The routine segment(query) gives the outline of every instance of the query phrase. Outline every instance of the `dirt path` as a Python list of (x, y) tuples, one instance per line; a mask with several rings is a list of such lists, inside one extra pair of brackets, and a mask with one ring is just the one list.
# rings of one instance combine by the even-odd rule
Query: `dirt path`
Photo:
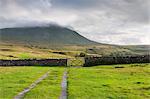
[(21, 92), (16, 96), (15, 95), (14, 99), (22, 99), (25, 95), (25, 94), (35, 87), (36, 85), (48, 76), (49, 72), (46, 73), (41, 77), (33, 83), (28, 87)]
[(60, 99), (67, 99), (67, 70), (65, 70), (63, 76), (61, 85), (62, 89), (62, 90), (61, 94)]

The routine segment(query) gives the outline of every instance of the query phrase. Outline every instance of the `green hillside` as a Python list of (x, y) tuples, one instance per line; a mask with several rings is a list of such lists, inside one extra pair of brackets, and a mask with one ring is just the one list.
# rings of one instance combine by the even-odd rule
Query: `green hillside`
[(79, 45), (94, 44), (98, 44), (95, 42), (91, 41), (86, 38), (82, 36), (78, 33), (70, 29), (64, 27), (56, 26), (50, 26), (48, 27), (31, 27), (9, 28), (1, 29), (0, 32), (1, 38), (1, 42), (9, 42), (20, 43), (34, 45), (46, 46), (57, 45)]
[(80, 34), (73, 30), (63, 27), (52, 25), (51, 26), (45, 27), (30, 27), (10, 28), (0, 29), (0, 59), (8, 59), (29, 58), (60, 58), (77, 57), (81, 55), (79, 54), (82, 54), (81, 56), (85, 56), (83, 54), (88, 55), (105, 56), (112, 56), (141, 55), (146, 55), (150, 53), (150, 46), (148, 45), (137, 45), (123, 46), (106, 44), (98, 43), (90, 40), (80, 35)]

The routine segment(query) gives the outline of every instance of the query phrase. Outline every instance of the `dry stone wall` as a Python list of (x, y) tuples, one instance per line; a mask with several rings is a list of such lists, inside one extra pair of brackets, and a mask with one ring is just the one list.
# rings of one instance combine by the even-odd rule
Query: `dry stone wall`
[(85, 58), (85, 62), (84, 66), (89, 66), (102, 65), (117, 64), (123, 64), (138, 63), (150, 63), (150, 55), (144, 55), (140, 56), (133, 56), (119, 57), (87, 57)]
[(37, 65), (44, 66), (67, 66), (67, 59), (38, 59), (40, 60), (34, 59), (28, 59), (26, 60), (0, 60), (0, 66), (33, 66)]

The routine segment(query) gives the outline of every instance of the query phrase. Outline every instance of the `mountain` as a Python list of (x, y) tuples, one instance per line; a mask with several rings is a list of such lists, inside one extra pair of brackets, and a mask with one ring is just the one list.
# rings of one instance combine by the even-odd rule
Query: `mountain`
[(8, 28), (0, 29), (0, 43), (4, 43), (5, 46), (10, 44), (15, 46), (19, 44), (23, 45), (24, 46), (40, 48), (48, 48), (56, 50), (60, 50), (81, 51), (91, 55), (113, 56), (117, 56), (134, 55), (149, 55), (150, 51), (150, 45), (140, 45), (124, 46), (114, 45), (98, 43), (90, 40), (84, 37), (75, 31), (67, 28), (55, 25), (50, 25), (52, 26), (47, 26), (29, 27), (10, 28)]
[(0, 29), (0, 37), (1, 42), (10, 42), (19, 43), (35, 45), (67, 45), (80, 45), (95, 44), (99, 44), (86, 38), (81, 35), (75, 31), (72, 30), (64, 27), (53, 25), (50, 26), (38, 27), (26, 27), (12, 28), (8, 28)]

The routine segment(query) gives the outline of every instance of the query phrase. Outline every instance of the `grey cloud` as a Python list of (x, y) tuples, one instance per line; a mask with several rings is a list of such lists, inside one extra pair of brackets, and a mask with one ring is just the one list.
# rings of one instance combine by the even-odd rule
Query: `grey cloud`
[[(149, 32), (145, 30), (144, 26), (148, 27), (149, 25), (150, 14), (149, 10), (150, 2), (149, 0), (0, 0), (0, 28), (10, 27), (25, 26), (29, 26), (37, 24), (35, 25), (40, 25), (47, 24), (50, 22), (52, 22), (71, 27), (78, 31), (83, 35), (91, 39), (96, 40), (100, 42), (114, 43), (119, 44), (130, 43), (134, 42), (135, 44), (137, 40), (138, 43), (148, 43), (149, 39), (146, 40), (142, 38), (147, 37), (147, 36)], [(112, 39), (116, 37), (121, 37), (122, 40), (118, 39)], [(135, 40), (131, 38), (135, 38), (136, 34), (137, 35), (138, 35)], [(140, 37), (142, 33), (143, 37)], [(132, 37), (127, 37), (127, 36), (131, 36)], [(130, 41), (131, 39), (131, 42), (127, 42)], [(133, 35), (132, 33), (133, 30)]]
[[(123, 20), (130, 23), (131, 22), (144, 23), (148, 23), (149, 17), (148, 8), (150, 5), (149, 0), (110, 0), (112, 1), (108, 0), (52, 0), (53, 7), (70, 9), (79, 10), (85, 10), (89, 13), (90, 13), (95, 10), (101, 11), (105, 11), (106, 12), (108, 17), (113, 17), (122, 16), (124, 17)], [(92, 10), (89, 10), (90, 9)]]
[(37, 1), (33, 0), (0, 0), (0, 5), (4, 7), (4, 6), (8, 6), (10, 3), (10, 5), (13, 4), (17, 4), (15, 5), (27, 8), (32, 8), (30, 9), (35, 8), (43, 8), (44, 6), (48, 7), (51, 6), (51, 0), (35, 0)]
[(119, 41), (125, 44), (138, 44), (142, 43), (141, 39), (140, 41), (139, 38), (135, 38), (129, 37), (128, 38), (124, 38)]
[(85, 10), (86, 13), (91, 13), (91, 15), (93, 11), (104, 11), (105, 13), (105, 15), (104, 16), (109, 18), (114, 17), (115, 17), (127, 24), (129, 23), (133, 23), (148, 24), (149, 20), (149, 13), (148, 8), (150, 5), (149, 0), (111, 0), (112, 1), (108, 0), (35, 0), (0, 0), (0, 5), (1, 9), (0, 10), (1, 14), (5, 13), (9, 13), (11, 11), (11, 7), (16, 6), (17, 6), (17, 8), (34, 14), (34, 12), (47, 13), (51, 13), (51, 6), (53, 10), (58, 10), (62, 11), (62, 10), (66, 11), (71, 10), (73, 14), (75, 10), (76, 12), (74, 13), (83, 13), (80, 11)]
[(20, 6), (29, 10), (35, 9), (38, 10), (43, 10), (41, 11), (49, 10), (51, 6), (51, 0), (35, 0), (37, 1), (33, 0), (18, 0), (17, 2), (19, 6)]
[(3, 16), (7, 18), (8, 17), (14, 17), (12, 16), (16, 14), (16, 16), (19, 14), (25, 12), (23, 13), (27, 13), (34, 14), (36, 12), (41, 13), (48, 12), (51, 6), (51, 0), (35, 0), (37, 1), (33, 0), (0, 0), (0, 14), (1, 12), (0, 16)]
[(69, 8), (75, 8), (76, 9), (85, 8), (89, 7), (89, 8), (97, 3), (98, 0), (52, 0), (52, 4), (58, 7)]
[[(26, 19), (18, 19), (17, 21), (14, 19), (7, 19), (3, 17), (0, 17), (0, 22), (4, 24), (0, 24), (0, 28), (6, 28), (17, 27), (19, 26), (17, 25), (21, 25), (19, 27), (22, 27), (27, 26), (25, 27), (32, 26), (48, 26), (49, 24), (49, 23), (42, 22), (31, 20), (33, 21)], [(52, 23), (50, 24), (55, 24), (56, 23)]]

